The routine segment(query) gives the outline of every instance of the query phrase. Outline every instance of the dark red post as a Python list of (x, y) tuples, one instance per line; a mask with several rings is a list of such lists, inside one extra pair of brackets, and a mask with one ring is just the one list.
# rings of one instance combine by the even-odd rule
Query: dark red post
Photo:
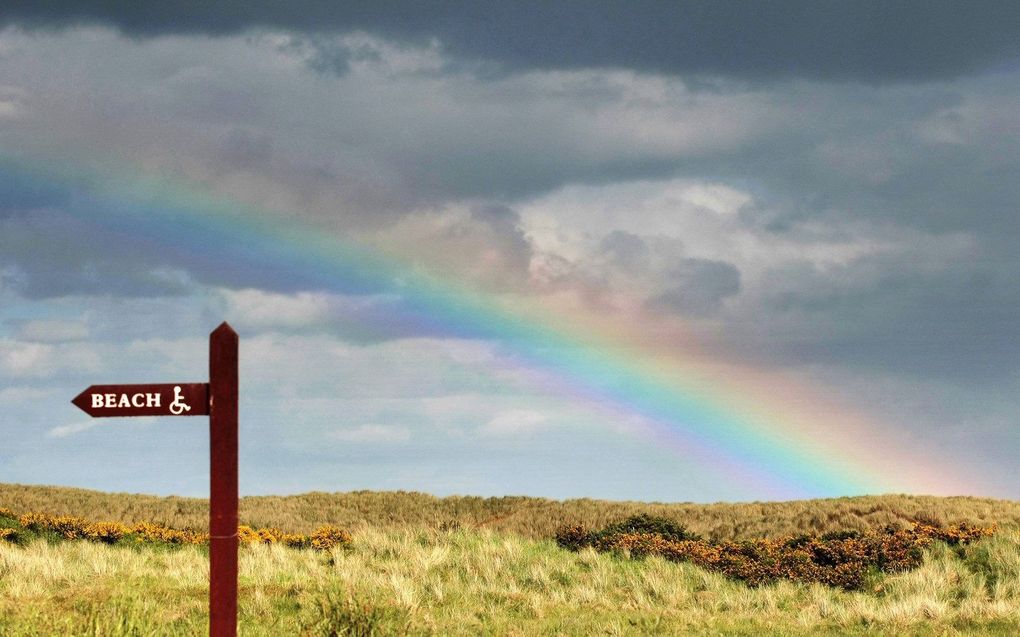
[(210, 452), (210, 637), (235, 637), (237, 633), (238, 523), (238, 334), (225, 322), (210, 334)]

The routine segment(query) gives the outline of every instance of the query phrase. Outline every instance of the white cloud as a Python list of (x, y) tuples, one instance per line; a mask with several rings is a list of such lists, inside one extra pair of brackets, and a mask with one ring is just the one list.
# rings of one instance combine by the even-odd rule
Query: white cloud
[(52, 395), (53, 391), (32, 387), (13, 386), (9, 387), (0, 388), (0, 405), (29, 404), (43, 400)]
[(0, 373), (15, 378), (50, 378), (60, 373), (94, 372), (102, 368), (102, 361), (97, 348), (84, 343), (63, 343), (51, 344), (0, 338)]
[(46, 376), (52, 371), (53, 346), (31, 342), (21, 342), (5, 339), (0, 341), (0, 370), (13, 376)]
[[(104, 421), (100, 419), (91, 419), (54, 427), (47, 431), (46, 437), (51, 438), (64, 438), (72, 436), (94, 428), (104, 424)], [(134, 417), (127, 421), (132, 426), (151, 424), (157, 421), (155, 417)], [(122, 427), (124, 423), (120, 423)]]
[(56, 342), (78, 340), (82, 340), (89, 337), (89, 330), (83, 322), (77, 321), (55, 320), (33, 320), (22, 325), (19, 331), (19, 338), (23, 340), (41, 342)]
[(83, 421), (55, 427), (49, 430), (45, 435), (49, 438), (65, 438), (77, 434), (95, 427), (103, 423), (99, 420), (91, 420), (89, 421)]
[(496, 415), (480, 428), (479, 432), (486, 436), (501, 437), (527, 436), (547, 426), (549, 419), (548, 414), (526, 409), (516, 409), (502, 412)]
[(293, 328), (305, 327), (324, 322), (330, 315), (331, 306), (334, 302), (330, 294), (315, 292), (301, 292), (294, 294), (283, 294), (254, 289), (231, 290), (224, 289), (220, 291), (226, 302), (228, 316), (237, 317), (238, 326), (248, 326), (256, 328), (278, 327)]
[(368, 443), (407, 443), (411, 437), (411, 432), (408, 428), (400, 426), (391, 426), (375, 424), (363, 424), (351, 429), (343, 429), (332, 432), (329, 436), (334, 439), (347, 442)]
[[(122, 357), (119, 367), (133, 370), (129, 373), (142, 374), (144, 378), (156, 378), (160, 375), (166, 375), (157, 382), (188, 382), (197, 381), (205, 374), (207, 367), (208, 338), (154, 338), (132, 340), (125, 346), (119, 344), (111, 355)], [(191, 377), (185, 380), (181, 375)]]

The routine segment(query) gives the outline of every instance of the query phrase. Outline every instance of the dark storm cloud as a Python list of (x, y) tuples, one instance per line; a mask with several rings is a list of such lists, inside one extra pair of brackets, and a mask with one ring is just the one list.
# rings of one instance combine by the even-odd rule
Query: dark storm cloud
[(260, 27), (306, 33), (365, 31), (393, 39), (422, 42), (436, 37), (450, 54), (461, 59), (493, 62), (506, 70), (602, 67), (619, 67), (670, 74), (724, 75), (755, 79), (793, 77), (839, 80), (892, 81), (946, 78), (1000, 64), (1020, 53), (1020, 5), (1014, 2), (882, 1), (851, 2), (831, 0), (771, 2), (592, 2), (576, 0), (553, 2), (501, 2), (497, 0), (429, 3), (388, 2), (338, 3), (321, 0), (299, 0), (292, 2), (204, 2), (184, 0), (161, 2), (131, 2), (14, 0), (0, 10), (0, 21), (32, 27), (64, 27), (82, 24), (110, 24), (133, 36), (154, 36), (173, 33), (223, 35)]

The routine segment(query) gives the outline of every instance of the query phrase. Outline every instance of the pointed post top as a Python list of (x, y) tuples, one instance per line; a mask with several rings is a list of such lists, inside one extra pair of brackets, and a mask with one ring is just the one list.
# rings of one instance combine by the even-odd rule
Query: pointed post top
[(212, 335), (223, 334), (227, 334), (237, 336), (236, 331), (230, 326), (228, 322), (224, 321), (212, 332)]

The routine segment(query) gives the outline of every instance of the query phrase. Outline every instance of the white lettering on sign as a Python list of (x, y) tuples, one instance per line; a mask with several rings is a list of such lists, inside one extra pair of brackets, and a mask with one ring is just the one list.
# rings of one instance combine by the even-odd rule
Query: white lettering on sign
[(105, 393), (107, 394), (91, 394), (91, 406), (94, 408), (126, 408), (161, 407), (161, 393), (136, 393), (131, 395), (127, 394)]

